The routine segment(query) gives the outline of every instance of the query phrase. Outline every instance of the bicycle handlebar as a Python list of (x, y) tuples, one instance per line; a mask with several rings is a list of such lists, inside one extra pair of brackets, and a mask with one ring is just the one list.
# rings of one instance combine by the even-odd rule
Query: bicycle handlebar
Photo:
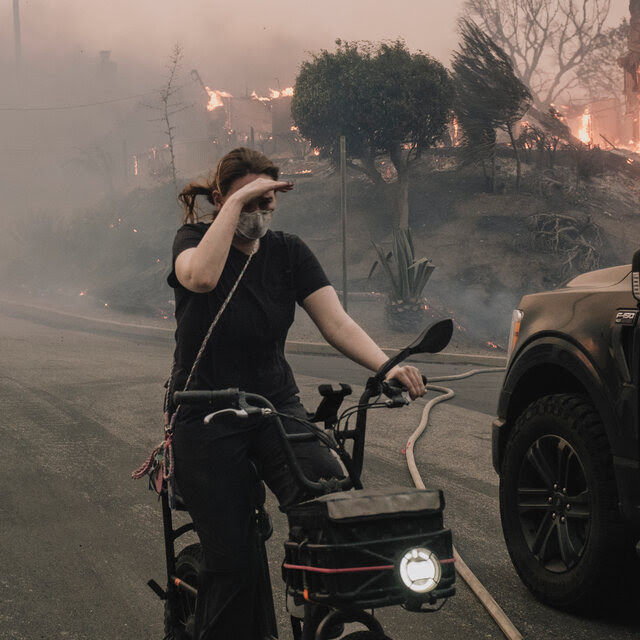
[[(257, 395), (244, 392), (237, 388), (229, 388), (221, 390), (208, 390), (178, 391), (174, 392), (173, 398), (176, 405), (180, 404), (199, 405), (222, 405), (226, 403), (238, 403), (242, 394), (247, 400), (251, 398), (262, 399), (262, 396)], [(393, 398), (407, 391), (406, 387), (395, 379), (391, 379), (381, 382), (381, 392), (389, 398)], [(425, 386), (427, 382), (426, 376), (422, 376)], [(244, 409), (249, 408), (245, 406)]]
[(206, 390), (184, 391), (175, 391), (173, 397), (175, 405), (182, 404), (207, 404), (212, 405), (232, 402), (239, 400), (240, 390), (236, 388), (231, 388), (222, 390)]
[[(298, 463), (290, 443), (296, 440), (296, 436), (289, 437), (275, 408), (266, 398), (257, 394), (248, 393), (234, 387), (222, 390), (199, 390), (174, 392), (173, 398), (175, 404), (206, 405), (217, 408), (221, 415), (226, 414), (239, 418), (261, 415), (275, 418), (283, 445), (284, 452), (291, 469), (299, 484), (315, 494), (325, 493), (328, 484), (311, 480), (307, 478)], [(367, 406), (370, 398), (378, 393), (386, 395), (389, 399), (386, 403), (387, 407), (392, 408), (404, 406), (409, 403), (404, 394), (407, 390), (401, 383), (394, 379), (379, 382), (375, 377), (370, 379), (360, 400), (355, 435), (349, 436), (354, 439), (354, 449), (351, 457), (352, 465), (349, 476), (335, 482), (332, 486), (343, 491), (360, 484), (359, 477), (362, 469)], [(215, 415), (211, 414), (204, 419), (207, 424)], [(423, 380), (426, 385), (426, 379), (423, 375)]]
[[(356, 429), (346, 429), (337, 436), (338, 440), (353, 439), (352, 455), (347, 454), (341, 446), (340, 450), (345, 453), (343, 460), (350, 477), (338, 482), (338, 487), (345, 489), (352, 487), (362, 488), (359, 480), (363, 465), (365, 432), (370, 398), (384, 394), (390, 398), (383, 403), (376, 403), (378, 407), (385, 406), (392, 408), (403, 406), (409, 403), (404, 394), (407, 389), (397, 381), (384, 379), (386, 374), (395, 366), (408, 357), (418, 353), (436, 353), (445, 348), (451, 337), (453, 329), (453, 321), (449, 319), (437, 322), (425, 329), (418, 339), (383, 364), (374, 376), (368, 380), (356, 408)], [(296, 459), (290, 442), (275, 408), (266, 398), (255, 394), (246, 393), (237, 389), (174, 392), (173, 399), (176, 405), (185, 404), (206, 404), (239, 418), (246, 418), (253, 414), (260, 414), (275, 419), (283, 445), (283, 449), (296, 479), (300, 484), (315, 493), (323, 493), (327, 485), (312, 481), (305, 477)], [(336, 403), (331, 401), (329, 407), (319, 414), (319, 419), (338, 420), (334, 412), (342, 398)], [(428, 381), (423, 377), (425, 386)], [(345, 385), (343, 391), (349, 386)]]
[[(244, 392), (238, 389), (224, 389), (226, 390), (196, 391), (175, 392), (173, 397), (176, 404), (203, 405), (227, 405), (220, 409), (220, 414), (227, 413), (226, 409), (231, 409), (230, 414), (238, 418), (246, 418), (252, 415), (261, 415), (274, 418), (283, 444), (283, 449), (291, 470), (298, 484), (314, 494), (321, 494), (326, 493), (327, 483), (313, 481), (306, 477), (295, 456), (288, 437), (277, 411), (268, 399), (260, 395)], [(335, 489), (346, 490), (354, 486), (354, 481), (349, 476), (341, 480), (337, 480), (331, 485)]]

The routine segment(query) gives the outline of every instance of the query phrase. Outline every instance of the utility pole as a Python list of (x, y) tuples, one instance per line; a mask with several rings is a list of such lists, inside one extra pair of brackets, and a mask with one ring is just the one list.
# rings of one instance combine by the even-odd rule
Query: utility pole
[(346, 231), (347, 213), (347, 177), (346, 154), (346, 140), (345, 136), (340, 136), (339, 140), (340, 158), (341, 190), (341, 207), (342, 229), (342, 255), (343, 287), (343, 306), (346, 312), (348, 303), (347, 276), (347, 235)]
[(21, 65), (21, 40), (20, 21), (19, 0), (13, 0), (13, 11), (14, 33), (15, 61), (16, 70), (19, 70)]

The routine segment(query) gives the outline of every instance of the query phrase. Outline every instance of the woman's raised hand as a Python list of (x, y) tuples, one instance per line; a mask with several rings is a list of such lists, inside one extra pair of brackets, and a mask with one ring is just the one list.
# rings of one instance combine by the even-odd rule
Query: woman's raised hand
[(228, 195), (240, 201), (243, 206), (248, 204), (255, 200), (269, 196), (270, 192), (286, 192), (292, 190), (294, 186), (292, 182), (288, 181), (276, 181), (267, 177), (259, 176), (242, 186), (236, 191)]

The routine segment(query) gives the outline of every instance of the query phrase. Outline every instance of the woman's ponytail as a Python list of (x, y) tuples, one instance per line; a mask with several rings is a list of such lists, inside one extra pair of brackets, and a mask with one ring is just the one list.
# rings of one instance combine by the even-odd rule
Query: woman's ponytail
[(210, 204), (214, 204), (212, 195), (213, 185), (203, 185), (196, 183), (191, 183), (179, 193), (178, 199), (181, 203), (184, 209), (183, 223), (196, 223), (199, 219), (198, 208), (196, 200), (197, 196), (205, 196)]

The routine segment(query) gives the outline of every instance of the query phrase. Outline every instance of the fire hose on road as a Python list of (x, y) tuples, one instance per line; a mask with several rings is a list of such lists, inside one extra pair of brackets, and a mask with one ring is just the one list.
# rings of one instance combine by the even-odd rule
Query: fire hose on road
[[(523, 637), (491, 595), (469, 568), (454, 547), (454, 554), (456, 570), (494, 620), (508, 640), (522, 640)], [(425, 485), (415, 463), (414, 452), (414, 446), (427, 427), (430, 411), (436, 404), (454, 398), (455, 392), (451, 389), (444, 387), (428, 384), (427, 389), (442, 393), (425, 404), (419, 425), (409, 438), (404, 451), (410, 473), (416, 487), (424, 489)], [(431, 380), (436, 382), (462, 379), (477, 374), (504, 371), (504, 368), (489, 368), (485, 369), (476, 369), (457, 375), (438, 377)]]

